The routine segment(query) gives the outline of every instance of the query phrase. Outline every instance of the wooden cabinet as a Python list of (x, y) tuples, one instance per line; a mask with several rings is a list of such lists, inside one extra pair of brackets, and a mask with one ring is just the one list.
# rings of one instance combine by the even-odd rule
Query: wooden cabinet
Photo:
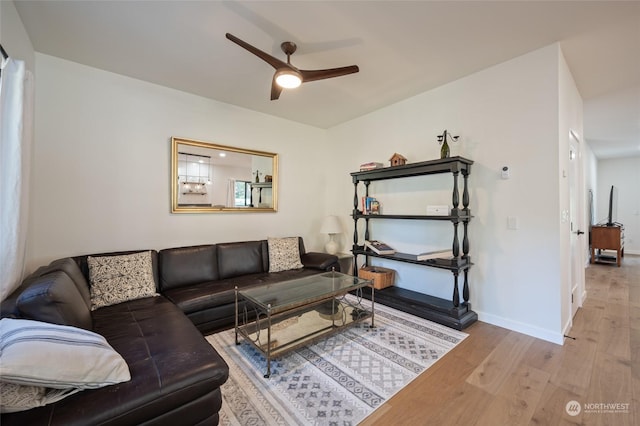
[[(354, 274), (357, 274), (358, 256), (365, 256), (365, 265), (369, 265), (371, 256), (435, 268), (450, 270), (453, 276), (452, 299), (446, 300), (421, 293), (396, 287), (388, 287), (375, 293), (376, 301), (430, 320), (461, 330), (477, 320), (477, 314), (471, 310), (470, 297), (469, 272), (472, 264), (469, 252), (468, 225), (472, 217), (469, 207), (468, 179), (473, 161), (462, 157), (448, 158), (351, 173), (354, 189), (353, 211), (354, 231), (352, 252), (354, 256)], [(358, 209), (359, 204), (358, 187), (360, 183), (364, 184), (365, 197), (369, 197), (369, 187), (372, 182), (383, 180), (445, 173), (452, 173), (452, 206), (448, 216), (414, 215), (365, 214)], [(370, 221), (389, 220), (434, 221), (449, 221), (452, 225), (452, 245), (453, 259), (432, 259), (418, 262), (412, 255), (404, 253), (395, 253), (391, 255), (381, 255), (366, 249), (363, 245), (359, 245), (358, 220), (365, 220), (364, 240), (370, 240)], [(462, 291), (460, 295), (459, 283), (462, 279)], [(462, 178), (462, 191), (459, 182), (460, 174)], [(458, 238), (461, 224), (462, 239)]]
[(591, 263), (597, 262), (595, 261), (610, 263), (612, 259), (608, 256), (602, 254), (602, 250), (609, 250), (616, 251), (616, 261), (618, 268), (621, 263), (621, 259), (624, 255), (624, 226), (620, 225), (615, 225), (613, 226), (593, 226), (591, 229)]

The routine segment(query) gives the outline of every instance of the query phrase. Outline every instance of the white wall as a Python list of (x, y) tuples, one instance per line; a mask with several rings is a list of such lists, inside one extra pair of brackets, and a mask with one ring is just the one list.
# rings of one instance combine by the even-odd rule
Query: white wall
[(607, 223), (609, 196), (611, 185), (616, 186), (618, 190), (617, 221), (625, 225), (625, 254), (640, 254), (640, 191), (637, 186), (640, 181), (640, 154), (639, 156), (614, 159), (603, 159), (598, 161), (597, 210), (596, 218), (597, 222)]
[[(366, 161), (386, 161), (395, 152), (402, 153), (411, 163), (440, 157), (436, 136), (446, 129), (460, 136), (460, 142), (452, 144), (452, 156), (461, 155), (474, 160), (470, 178), (471, 208), (474, 218), (469, 226), (472, 261), (476, 264), (470, 271), (471, 301), (481, 320), (556, 342), (562, 343), (561, 288), (564, 271), (560, 219), (561, 205), (559, 150), (559, 73), (561, 56), (558, 45), (553, 45), (506, 62), (328, 130), (332, 144), (342, 147), (342, 155), (336, 156), (330, 182), (334, 196), (328, 198), (334, 212), (341, 216), (347, 229), (353, 229), (353, 222), (349, 217), (353, 204), (353, 187), (349, 174)], [(414, 247), (429, 244), (435, 234), (441, 245), (450, 244), (450, 229), (414, 221), (381, 225), (372, 222), (372, 237), (402, 248), (408, 239)], [(398, 286), (450, 299), (452, 292), (452, 277), (450, 273), (393, 262), (384, 264), (398, 270)], [(442, 185), (450, 184), (450, 180), (426, 177), (418, 183), (406, 180), (392, 188), (371, 185), (370, 193), (381, 198), (393, 197), (394, 191), (404, 192), (404, 198), (416, 200), (406, 209), (423, 210), (429, 200), (449, 202), (450, 189), (441, 192)], [(506, 229), (509, 215), (518, 218), (518, 230)], [(510, 167), (511, 179), (500, 179), (500, 169), (505, 165)], [(348, 235), (342, 240), (346, 251), (352, 243)], [(418, 194), (419, 186), (427, 187), (428, 197)], [(396, 208), (388, 202), (382, 202), (382, 209)]]
[[(308, 158), (312, 158), (321, 165), (326, 157), (325, 131), (225, 104), (41, 54), (36, 54), (36, 121), (34, 150), (31, 236), (28, 246), (28, 267), (34, 268), (52, 259), (69, 255), (131, 249), (160, 248), (228, 241), (239, 241), (277, 236), (303, 235), (308, 250), (322, 247), (325, 238), (317, 232), (326, 210), (323, 195), (326, 182), (322, 168), (309, 170)], [(279, 211), (274, 213), (170, 214), (170, 139), (172, 135), (245, 148), (279, 153)]]

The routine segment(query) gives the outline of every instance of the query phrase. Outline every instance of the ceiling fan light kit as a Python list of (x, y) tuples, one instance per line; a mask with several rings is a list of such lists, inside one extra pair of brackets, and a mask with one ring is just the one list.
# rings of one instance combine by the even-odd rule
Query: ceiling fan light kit
[(295, 52), (297, 47), (295, 43), (286, 41), (281, 44), (281, 49), (287, 56), (287, 62), (282, 61), (230, 34), (226, 32), (226, 38), (242, 47), (260, 58), (269, 64), (276, 70), (272, 80), (271, 91), (271, 100), (278, 99), (283, 88), (289, 89), (297, 87), (306, 82), (337, 77), (359, 72), (358, 66), (354, 65), (338, 68), (315, 70), (300, 70), (290, 63), (290, 56)]
[(296, 88), (300, 86), (302, 82), (302, 77), (300, 73), (294, 70), (288, 69), (282, 69), (275, 72), (275, 80), (278, 85), (283, 88), (289, 89)]

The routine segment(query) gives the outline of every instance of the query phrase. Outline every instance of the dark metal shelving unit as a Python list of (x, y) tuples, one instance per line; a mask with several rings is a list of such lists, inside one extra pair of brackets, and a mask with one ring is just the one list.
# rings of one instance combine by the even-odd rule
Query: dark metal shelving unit
[[(365, 256), (365, 263), (369, 266), (371, 256), (396, 261), (449, 270), (453, 275), (453, 294), (450, 301), (410, 290), (392, 287), (376, 291), (375, 296), (376, 301), (413, 314), (460, 330), (465, 328), (477, 320), (477, 314), (471, 309), (468, 273), (473, 264), (469, 255), (468, 225), (472, 217), (469, 207), (468, 178), (473, 161), (462, 157), (448, 158), (351, 173), (354, 189), (353, 211), (352, 216), (354, 220), (354, 234), (352, 252), (354, 256), (354, 266), (357, 265), (357, 257), (361, 255)], [(363, 183), (365, 187), (365, 197), (369, 197), (369, 185), (375, 181), (445, 173), (451, 173), (453, 177), (452, 204), (450, 214), (446, 216), (365, 214), (358, 209), (358, 184)], [(452, 243), (453, 259), (432, 259), (425, 261), (417, 261), (408, 253), (395, 253), (391, 255), (379, 255), (358, 244), (359, 237), (357, 224), (360, 219), (365, 220), (364, 240), (370, 240), (369, 220), (407, 220), (430, 221), (450, 221), (453, 225), (453, 238)], [(460, 192), (458, 180), (461, 174), (463, 179), (462, 190), (462, 205), (460, 205)], [(458, 236), (458, 228), (462, 224), (463, 233), (462, 244)], [(462, 274), (462, 302), (460, 299), (459, 280)], [(358, 269), (354, 267), (354, 276)]]

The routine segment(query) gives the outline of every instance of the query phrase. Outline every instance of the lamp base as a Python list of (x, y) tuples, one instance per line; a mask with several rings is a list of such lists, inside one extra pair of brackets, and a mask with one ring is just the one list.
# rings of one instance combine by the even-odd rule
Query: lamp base
[(326, 243), (325, 248), (326, 253), (335, 255), (338, 251), (338, 244), (334, 239), (334, 235), (329, 233), (330, 237), (330, 238), (328, 242)]

